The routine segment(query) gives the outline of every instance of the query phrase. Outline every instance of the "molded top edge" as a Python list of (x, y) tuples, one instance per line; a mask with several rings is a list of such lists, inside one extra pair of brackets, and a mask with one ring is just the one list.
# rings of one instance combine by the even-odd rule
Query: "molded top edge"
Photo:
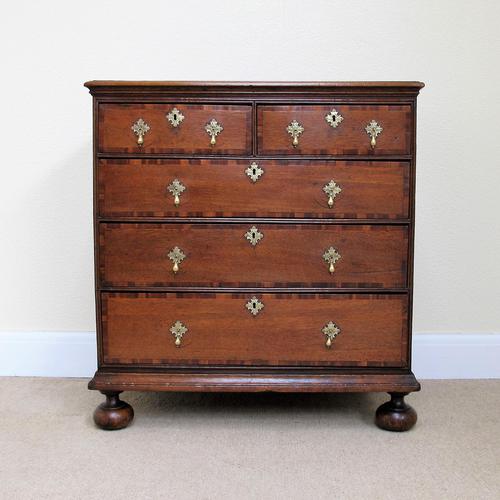
[(271, 87), (275, 88), (282, 87), (295, 87), (299, 88), (306, 87), (339, 88), (409, 88), (420, 89), (424, 87), (424, 83), (417, 81), (386, 81), (332, 82), (323, 81), (319, 82), (309, 81), (311, 82), (301, 81), (289, 82), (285, 81), (255, 82), (227, 81), (131, 81), (109, 80), (92, 80), (84, 83), (85, 86), (90, 89), (101, 87), (188, 87), (221, 87), (248, 88)]

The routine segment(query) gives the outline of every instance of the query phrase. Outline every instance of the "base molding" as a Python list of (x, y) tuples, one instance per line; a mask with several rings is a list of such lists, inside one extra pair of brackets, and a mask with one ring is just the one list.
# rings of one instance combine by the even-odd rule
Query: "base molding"
[(167, 391), (190, 392), (353, 392), (402, 392), (406, 393), (420, 390), (420, 386), (412, 372), (400, 374), (358, 373), (354, 374), (345, 372), (327, 373), (298, 373), (294, 374), (273, 372), (260, 373), (250, 370), (227, 372), (201, 372), (195, 371), (187, 373), (167, 372), (138, 372), (123, 371), (119, 372), (97, 371), (93, 379), (89, 383), (89, 389), (104, 391)]

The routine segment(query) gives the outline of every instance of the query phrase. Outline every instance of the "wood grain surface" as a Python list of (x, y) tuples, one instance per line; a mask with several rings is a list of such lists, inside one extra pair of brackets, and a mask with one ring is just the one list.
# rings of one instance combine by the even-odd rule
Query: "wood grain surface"
[[(259, 105), (257, 109), (258, 141), (258, 154), (275, 154), (346, 155), (404, 155), (410, 153), (412, 126), (412, 111), (410, 105), (349, 105), (332, 103), (328, 105), (295, 105), (281, 106)], [(299, 145), (295, 149), (292, 145), (292, 138), (286, 129), (294, 119), (305, 128), (299, 139)], [(370, 137), (364, 129), (373, 119), (384, 129), (376, 139), (376, 148), (371, 148)], [(325, 116), (334, 108), (343, 116), (343, 120), (335, 129), (326, 122)]]
[[(174, 102), (170, 104), (100, 104), (99, 109), (99, 151), (111, 153), (163, 153), (243, 154), (251, 154), (252, 134), (252, 105), (214, 104), (187, 104)], [(144, 143), (142, 147), (137, 146), (137, 137), (131, 129), (132, 125), (141, 117), (151, 128), (144, 136)], [(216, 145), (210, 145), (210, 136), (205, 129), (205, 125), (214, 118), (224, 128), (216, 138)], [(183, 113), (184, 119), (179, 126), (173, 128), (165, 116), (175, 107)]]
[[(254, 224), (174, 224), (100, 223), (100, 274), (101, 286), (182, 286), (308, 287), (381, 288), (402, 288), (406, 287), (408, 231), (406, 226), (357, 225), (255, 224), (263, 238), (253, 247), (245, 235)], [(332, 245), (342, 257), (335, 265), (335, 272), (331, 275), (322, 254)], [(167, 254), (177, 245), (186, 256), (176, 275), (172, 271), (173, 265)]]
[[(103, 159), (98, 162), (99, 215), (106, 218), (119, 217), (243, 217), (384, 219), (407, 220), (409, 213), (409, 162), (374, 161), (370, 162), (355, 161), (240, 159)], [(180, 196), (180, 206), (174, 206), (174, 196), (167, 189), (174, 179), (179, 179), (186, 189)], [(332, 180), (342, 189), (335, 198), (333, 208), (328, 207), (328, 197), (322, 189)], [(246, 171), (254, 161), (264, 172), (256, 182), (252, 182)]]
[[(421, 82), (155, 82), (93, 81), (85, 83), (93, 97), (94, 131), (94, 220), (98, 358), (98, 370), (89, 385), (113, 398), (122, 390), (331, 392), (384, 391), (401, 394), (421, 389), (411, 370), (411, 325), (413, 290), (413, 251), (415, 208), (416, 97), (423, 86)], [(151, 127), (141, 148), (130, 126), (140, 117)], [(180, 347), (175, 347), (170, 327), (178, 319), (189, 328)], [(330, 245), (342, 255), (331, 276), (322, 255)], [(328, 350), (322, 328), (331, 320), (342, 330)], [(343, 189), (329, 209), (323, 188), (332, 179)], [(373, 149), (364, 127), (374, 119), (384, 128)], [(212, 146), (204, 125), (214, 117), (224, 128)], [(168, 253), (176, 245), (187, 255), (174, 275)], [(186, 186), (177, 208), (167, 187), (176, 178)], [(305, 127), (295, 149), (286, 126), (295, 119)], [(171, 127), (165, 115), (175, 106), (186, 117), (178, 128)], [(255, 224), (264, 237), (254, 248), (243, 235)], [(265, 172), (254, 184), (244, 171), (255, 160)], [(255, 318), (244, 305), (255, 294), (265, 307)], [(332, 128), (324, 118), (334, 108), (344, 117), (338, 128)]]
[[(156, 364), (183, 365), (219, 364), (224, 365), (299, 365), (372, 366), (400, 367), (405, 365), (407, 338), (407, 298), (405, 294), (380, 295), (282, 294), (259, 294), (258, 298), (265, 305), (258, 315), (252, 316), (245, 306), (251, 294), (102, 293), (103, 314), (104, 363), (144, 365)], [(330, 348), (326, 347), (322, 329), (331, 320), (341, 329)], [(176, 321), (181, 321), (187, 328), (180, 347), (176, 347), (170, 328)]]

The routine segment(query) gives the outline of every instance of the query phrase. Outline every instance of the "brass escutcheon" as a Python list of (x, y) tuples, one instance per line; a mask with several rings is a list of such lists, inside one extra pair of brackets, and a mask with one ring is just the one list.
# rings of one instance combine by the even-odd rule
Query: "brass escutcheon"
[(178, 127), (185, 117), (184, 116), (175, 106), (170, 112), (166, 114), (166, 117), (169, 122), (174, 128)]
[(252, 226), (244, 235), (247, 240), (251, 243), (251, 245), (255, 247), (260, 240), (264, 237), (263, 233), (260, 232), (256, 226)]
[(254, 316), (258, 315), (260, 311), (264, 308), (264, 305), (257, 297), (253, 296), (245, 305), (249, 312)]
[(264, 173), (264, 171), (256, 162), (252, 162), (246, 169), (245, 172), (248, 177), (255, 183)]
[(326, 122), (333, 128), (336, 128), (343, 120), (343, 116), (334, 108), (332, 108), (332, 109), (325, 117)]

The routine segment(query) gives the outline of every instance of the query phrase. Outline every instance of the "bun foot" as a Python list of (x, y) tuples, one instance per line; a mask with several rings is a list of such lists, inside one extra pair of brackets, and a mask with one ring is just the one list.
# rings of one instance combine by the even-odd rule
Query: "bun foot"
[(109, 430), (116, 430), (124, 428), (133, 420), (134, 414), (133, 408), (127, 403), (119, 399), (120, 392), (101, 391), (106, 397), (106, 401), (98, 406), (94, 412), (93, 418), (96, 425), (102, 429)]
[(391, 400), (383, 404), (377, 409), (375, 417), (375, 422), (378, 427), (385, 430), (400, 432), (410, 430), (415, 424), (417, 420), (417, 413), (413, 408), (405, 403), (404, 398), (408, 393), (389, 393)]

